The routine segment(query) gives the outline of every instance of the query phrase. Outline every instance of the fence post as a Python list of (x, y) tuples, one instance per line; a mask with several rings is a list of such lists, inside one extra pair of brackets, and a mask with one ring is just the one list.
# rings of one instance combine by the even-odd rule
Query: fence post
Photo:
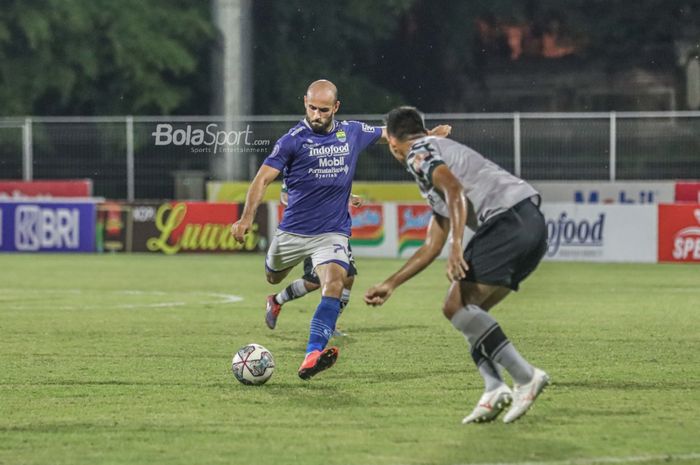
[(32, 126), (32, 122), (31, 118), (27, 117), (24, 122), (23, 129), (23, 181), (33, 181), (33, 149)]
[(134, 150), (133, 118), (134, 116), (126, 116), (126, 147), (127, 179), (127, 198), (128, 202), (134, 202), (135, 196), (135, 183)]
[(612, 111), (610, 114), (610, 135), (609, 146), (610, 158), (609, 162), (610, 182), (615, 181), (616, 177), (616, 116), (616, 112)]
[(520, 177), (521, 177), (521, 132), (520, 113), (516, 111), (513, 115), (513, 126), (514, 148), (514, 175)]

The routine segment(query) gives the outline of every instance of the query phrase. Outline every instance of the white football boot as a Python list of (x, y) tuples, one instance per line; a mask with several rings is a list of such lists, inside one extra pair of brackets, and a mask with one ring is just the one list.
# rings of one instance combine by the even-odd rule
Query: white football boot
[(513, 396), (510, 388), (503, 383), (500, 387), (486, 392), (482, 395), (472, 413), (462, 420), (462, 424), (475, 423), (480, 423), (493, 421), (507, 406), (511, 404)]
[(535, 368), (533, 378), (529, 383), (521, 385), (515, 384), (513, 391), (513, 399), (512, 406), (503, 418), (503, 423), (510, 423), (515, 421), (524, 415), (532, 405), (538, 396), (550, 382), (549, 376), (542, 370)]

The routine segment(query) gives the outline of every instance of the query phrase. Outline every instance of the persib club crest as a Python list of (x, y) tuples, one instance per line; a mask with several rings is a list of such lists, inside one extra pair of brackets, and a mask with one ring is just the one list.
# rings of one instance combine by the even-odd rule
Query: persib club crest
[(336, 132), (336, 135), (337, 139), (341, 142), (345, 142), (346, 140), (346, 135), (345, 131), (341, 129)]

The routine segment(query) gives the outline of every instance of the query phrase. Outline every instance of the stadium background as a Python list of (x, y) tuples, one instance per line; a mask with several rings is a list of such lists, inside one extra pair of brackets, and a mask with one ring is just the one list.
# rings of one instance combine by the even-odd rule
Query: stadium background
[[(275, 141), (303, 116), (302, 94), (310, 81), (327, 77), (340, 87), (340, 118), (381, 124), (384, 113), (398, 104), (413, 104), (426, 113), (426, 124), (452, 124), (452, 136), (532, 183), (542, 192), (551, 242), (547, 256), (542, 281), (534, 281), (532, 305), (540, 306), (555, 283), (563, 284), (553, 293), (561, 303), (571, 291), (581, 300), (581, 317), (621, 319), (609, 335), (627, 347), (625, 363), (644, 373), (638, 359), (654, 364), (658, 355), (643, 352), (656, 327), (674, 326), (664, 333), (670, 342), (700, 303), (700, 7), (693, 2), (652, 0), (607, 2), (538, 0), (479, 2), (404, 0), (333, 2), (320, 6), (301, 1), (241, 0), (194, 1), (18, 0), (3, 3), (0, 19), (0, 263), (0, 308), (5, 317), (3, 357), (7, 367), (43, 366), (24, 343), (62, 347), (42, 322), (47, 317), (62, 335), (75, 333), (89, 355), (99, 323), (78, 328), (78, 309), (90, 308), (117, 328), (126, 325), (136, 341), (149, 338), (120, 311), (164, 307), (197, 328), (200, 313), (221, 302), (198, 304), (185, 285), (212, 270), (227, 270), (231, 281), (199, 284), (211, 296), (249, 286), (244, 302), (227, 303), (242, 316), (217, 315), (237, 327), (253, 327), (258, 304), (271, 289), (247, 276), (264, 251), (280, 215), (279, 184), (271, 186), (246, 244), (234, 245), (227, 231), (241, 212), (247, 185)], [(409, 176), (380, 145), (361, 155), (353, 189), (369, 203), (353, 210), (353, 249), (370, 265), (364, 277), (391, 270), (421, 244), (430, 214)], [(686, 416), (675, 423), (661, 412), (655, 420), (677, 438), (653, 447), (642, 422), (637, 430), (613, 414), (599, 426), (616, 431), (625, 447), (603, 449), (598, 431), (580, 436), (590, 447), (558, 450), (549, 440), (550, 431), (538, 431), (538, 446), (515, 440), (512, 450), (499, 454), (443, 457), (417, 449), (407, 455), (384, 456), (375, 463), (550, 463), (600, 463), (598, 449), (624, 462), (700, 461), (700, 453), (677, 424), (698, 422)], [(9, 369), (0, 383), (7, 397), (0, 427), (14, 438), (0, 449), (0, 463), (41, 463), (52, 456), (66, 463), (138, 462), (151, 455), (137, 445), (134, 456), (100, 455), (93, 448), (90, 426), (74, 444), (70, 405), (57, 404), (70, 413), (33, 429), (31, 399), (48, 400), (43, 382)], [(654, 372), (649, 385), (637, 386), (660, 405), (668, 392), (697, 401), (697, 394), (676, 386), (699, 381), (696, 328), (684, 340), (690, 354), (669, 386)], [(47, 386), (80, 384), (91, 385), (134, 376), (126, 366), (107, 374), (69, 371), (58, 353), (55, 360), (59, 377), (48, 374)], [(623, 322), (646, 304), (643, 292), (652, 289), (655, 308), (668, 313), (629, 336)], [(192, 271), (170, 276), (174, 303), (149, 280), (159, 269), (179, 267), (182, 259)], [(23, 434), (39, 444), (44, 431), (67, 434), (68, 450), (58, 442), (47, 447), (47, 455), (22, 448)], [(281, 374), (273, 378), (293, 407), (270, 413), (291, 421), (308, 402), (284, 391), (292, 381)], [(256, 329), (234, 330), (225, 350), (233, 351), (250, 337), (264, 344), (271, 336)], [(225, 383), (227, 400), (245, 404), (272, 400)], [(313, 456), (289, 455), (290, 463), (335, 463), (313, 444), (301, 443)], [(570, 274), (586, 290), (603, 286), (601, 301), (577, 294), (577, 286), (556, 281)], [(221, 461), (230, 451), (216, 448), (198, 457), (204, 463)], [(587, 362), (562, 356), (562, 375), (582, 376), (569, 366)], [(283, 451), (269, 458), (243, 453), (246, 462), (280, 463)], [(272, 338), (277, 356), (293, 358), (293, 349)], [(357, 317), (353, 324), (373, 335), (372, 318)], [(337, 457), (337, 463), (360, 463), (352, 448)], [(84, 423), (92, 426), (111, 413), (97, 409)], [(627, 275), (623, 292), (600, 284), (618, 280)], [(148, 321), (158, 326), (170, 316), (153, 312)], [(167, 444), (144, 428), (153, 448)], [(433, 301), (442, 300), (442, 282), (435, 280)], [(391, 445), (369, 440), (368, 453)], [(679, 356), (672, 344), (658, 358)], [(230, 353), (218, 353), (216, 366), (227, 363)], [(130, 349), (110, 339), (117, 355)], [(404, 344), (422, 336), (409, 328)], [(198, 424), (217, 421), (199, 411)], [(109, 270), (110, 285), (99, 281), (102, 270)], [(594, 339), (599, 327), (582, 325)], [(436, 423), (436, 436), (451, 437)], [(401, 436), (401, 426), (382, 426)], [(214, 394), (208, 407), (221, 410)], [(26, 302), (27, 295), (36, 296), (36, 308)], [(175, 464), (176, 456), (154, 456)], [(340, 420), (340, 432), (354, 429)], [(557, 314), (551, 301), (542, 309)], [(352, 307), (361, 307), (358, 290)], [(184, 328), (164, 325), (165, 332)]]

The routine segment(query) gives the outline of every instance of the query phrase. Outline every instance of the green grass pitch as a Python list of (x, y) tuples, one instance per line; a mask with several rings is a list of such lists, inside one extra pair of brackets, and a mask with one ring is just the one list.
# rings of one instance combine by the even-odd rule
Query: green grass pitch
[[(543, 263), (521, 290), (492, 311), (521, 353), (551, 374), (553, 383), (524, 418), (514, 424), (460, 425), (483, 390), (463, 339), (440, 313), (447, 285), (441, 260), (399, 290), (383, 308), (368, 308), (360, 300), (365, 289), (398, 268), (400, 260), (358, 259), (359, 274), (353, 297), (338, 325), (350, 335), (335, 340), (341, 351), (337, 366), (306, 383), (295, 375), (303, 356), (310, 318), (319, 300), (318, 292), (284, 306), (276, 331), (269, 331), (263, 321), (265, 296), (277, 288), (264, 282), (263, 256), (53, 255), (1, 255), (0, 260), (0, 464), (185, 464), (318, 465), (509, 464), (700, 463), (700, 267), (692, 265), (636, 265)], [(277, 372), (264, 387), (239, 385), (230, 372), (232, 354), (250, 341), (265, 345), (276, 358)]]

